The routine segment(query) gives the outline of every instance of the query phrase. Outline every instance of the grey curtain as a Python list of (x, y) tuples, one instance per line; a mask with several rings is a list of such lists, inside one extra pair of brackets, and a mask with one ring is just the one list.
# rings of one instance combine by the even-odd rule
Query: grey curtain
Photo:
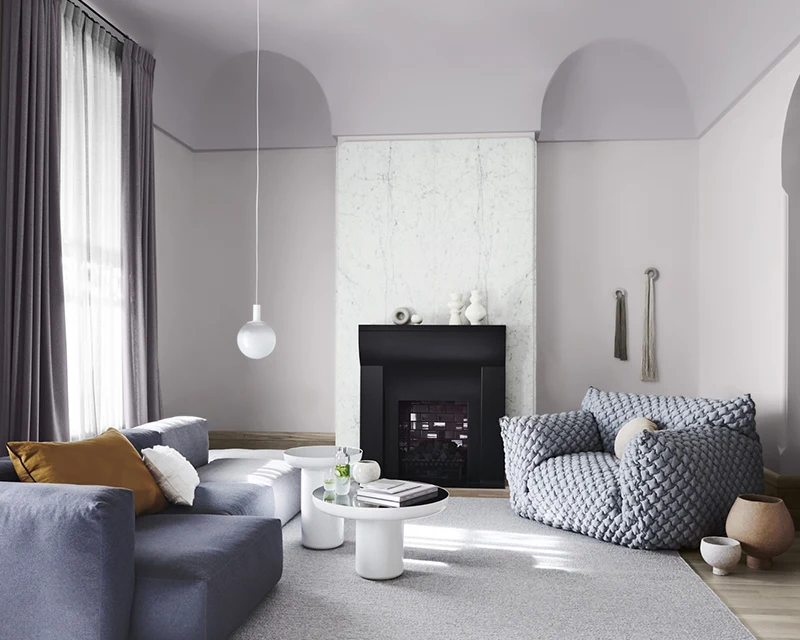
[(60, 30), (61, 0), (1, 0), (0, 5), (0, 368), (0, 447), (10, 440), (65, 440), (69, 438), (64, 300), (61, 258), (59, 159), (61, 34)]
[(158, 359), (155, 214), (153, 121), (152, 114), (153, 86), (155, 60), (148, 52), (131, 40), (126, 40), (123, 50), (122, 69), (122, 251), (124, 317), (124, 387), (123, 394), (125, 426), (130, 427), (161, 418), (161, 401)]

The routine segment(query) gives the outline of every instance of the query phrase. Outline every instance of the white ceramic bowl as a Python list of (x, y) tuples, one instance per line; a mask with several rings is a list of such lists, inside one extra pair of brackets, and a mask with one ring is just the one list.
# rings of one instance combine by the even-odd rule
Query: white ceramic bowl
[(719, 537), (711, 536), (702, 539), (700, 547), (701, 555), (707, 564), (713, 567), (713, 573), (716, 575), (728, 575), (729, 571), (738, 564), (741, 556), (741, 545), (737, 540), (726, 537)]

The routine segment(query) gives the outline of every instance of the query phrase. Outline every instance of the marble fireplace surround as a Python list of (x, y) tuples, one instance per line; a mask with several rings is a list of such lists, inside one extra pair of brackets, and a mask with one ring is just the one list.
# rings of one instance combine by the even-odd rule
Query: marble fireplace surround
[(410, 139), (350, 139), (340, 141), (337, 151), (336, 258), (336, 431), (338, 444), (358, 445), (359, 439), (360, 366), (358, 352), (358, 325), (391, 323), (392, 310), (406, 305), (424, 317), (424, 324), (447, 324), (449, 317), (448, 301), (450, 292), (463, 292), (466, 306), (471, 288), (484, 293), (489, 323), (507, 325), (506, 386), (506, 413), (519, 415), (533, 413), (535, 405), (535, 208), (536, 144), (532, 134), (509, 137), (481, 137)]

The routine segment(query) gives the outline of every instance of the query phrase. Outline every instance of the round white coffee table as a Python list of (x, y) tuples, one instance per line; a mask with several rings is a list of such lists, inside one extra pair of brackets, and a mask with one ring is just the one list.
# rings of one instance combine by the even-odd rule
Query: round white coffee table
[[(313, 549), (330, 549), (343, 545), (344, 535), (344, 524), (341, 518), (328, 515), (314, 508), (312, 501), (312, 492), (323, 485), (323, 473), (325, 469), (334, 468), (337, 446), (304, 446), (284, 450), (284, 461), (294, 467), (301, 469), (301, 529), (303, 546)], [(362, 455), (362, 449), (347, 447), (351, 465), (360, 460)]]
[(402, 507), (387, 507), (367, 504), (358, 500), (355, 488), (347, 496), (338, 496), (321, 488), (313, 490), (313, 502), (315, 507), (323, 513), (342, 518), (348, 518), (356, 520), (356, 544), (355, 565), (356, 571), (361, 577), (373, 580), (385, 580), (398, 577), (403, 573), (404, 537), (404, 521), (433, 515), (442, 511), (446, 507), (449, 495), (447, 491), (441, 488), (427, 500), (410, 506)]

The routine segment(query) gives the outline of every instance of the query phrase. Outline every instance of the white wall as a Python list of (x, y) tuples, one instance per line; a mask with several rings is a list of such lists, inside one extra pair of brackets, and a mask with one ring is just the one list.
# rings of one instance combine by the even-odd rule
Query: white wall
[[(576, 410), (589, 385), (608, 390), (661, 394), (695, 395), (697, 388), (697, 290), (696, 285), (697, 141), (539, 143), (538, 148), (538, 295), (537, 412)], [(660, 269), (661, 276), (656, 285), (656, 345), (660, 376), (658, 383), (640, 382), (645, 270), (649, 265)], [(628, 291), (628, 362), (613, 359), (615, 308), (614, 290), (620, 286)]]
[(260, 299), (265, 319), (277, 333), (277, 348), (271, 356), (261, 361), (247, 360), (235, 346), (239, 327), (250, 318), (254, 283), (254, 157), (252, 152), (192, 153), (157, 132), (157, 174), (160, 362), (165, 415), (190, 414), (208, 417), (211, 429), (294, 431), (333, 431), (334, 187), (335, 149), (262, 151), (260, 282)]
[(489, 323), (507, 325), (506, 411), (515, 416), (533, 412), (535, 347), (534, 314), (535, 278), (535, 143), (532, 137), (372, 141), (351, 141), (340, 144), (337, 157), (336, 404), (337, 442), (358, 444), (360, 416), (358, 324), (390, 324), (392, 311), (399, 306), (411, 306), (429, 324), (447, 324), (449, 293), (478, 289), (485, 297)]
[(764, 445), (765, 465), (783, 473), (800, 472), (800, 451), (787, 448), (789, 428), (795, 433), (800, 424), (787, 425), (787, 224), (781, 180), (782, 138), (789, 100), (800, 73), (800, 48), (796, 48), (700, 140), (699, 288), (702, 293), (699, 303), (700, 335), (700, 392), (705, 395), (726, 396), (746, 392), (752, 393), (758, 409), (758, 429)]

